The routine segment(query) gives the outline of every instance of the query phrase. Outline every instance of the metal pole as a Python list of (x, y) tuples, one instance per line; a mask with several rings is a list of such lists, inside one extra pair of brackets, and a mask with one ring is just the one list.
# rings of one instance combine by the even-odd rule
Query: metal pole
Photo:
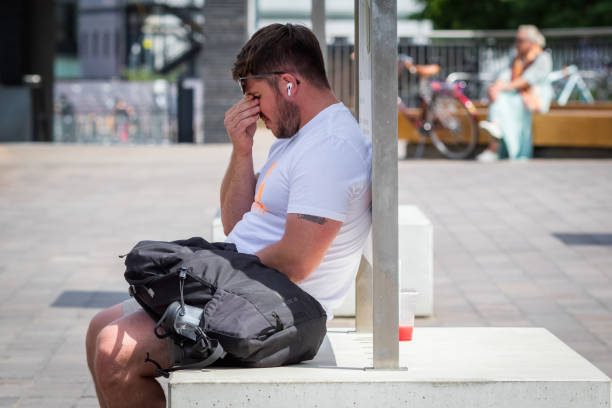
[(325, 0), (312, 0), (311, 5), (311, 16), (313, 32), (314, 32), (320, 45), (325, 65), (327, 68), (327, 53), (326, 32), (325, 21), (326, 23), (325, 10)]
[(360, 96), (359, 119), (362, 130), (372, 138), (373, 149), (372, 168), (373, 177), (372, 230), (373, 258), (373, 363), (375, 369), (392, 369), (399, 368), (399, 337), (398, 333), (399, 319), (398, 299), (399, 295), (398, 252), (398, 183), (397, 160), (397, 0), (359, 0), (359, 78)]
[(246, 31), (246, 41), (254, 34), (256, 30), (257, 10), (257, 5), (256, 0), (247, 0)]

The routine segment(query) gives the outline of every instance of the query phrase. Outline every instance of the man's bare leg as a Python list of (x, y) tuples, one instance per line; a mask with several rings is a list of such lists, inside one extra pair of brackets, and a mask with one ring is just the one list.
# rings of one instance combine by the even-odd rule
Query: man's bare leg
[(124, 316), (123, 304), (121, 303), (101, 311), (92, 318), (86, 336), (86, 344), (87, 364), (92, 377), (99, 402), (100, 408), (108, 408), (102, 397), (95, 374), (94, 367), (94, 363), (96, 348), (97, 338), (102, 329), (108, 325)]
[(153, 364), (144, 362), (148, 352), (151, 358), (164, 367), (169, 366), (169, 354), (167, 340), (160, 340), (153, 334), (154, 322), (144, 311), (141, 310), (116, 320), (102, 329), (98, 335), (94, 360), (94, 372), (100, 394), (107, 408), (124, 407), (165, 407), (165, 397), (162, 388), (155, 379), (158, 375), (156, 368)]

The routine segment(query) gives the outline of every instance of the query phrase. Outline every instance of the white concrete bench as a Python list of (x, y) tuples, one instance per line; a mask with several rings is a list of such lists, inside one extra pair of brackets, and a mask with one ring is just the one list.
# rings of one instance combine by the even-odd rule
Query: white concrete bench
[(226, 240), (226, 236), (224, 232), (220, 212), (220, 208), (216, 214), (211, 224), (211, 242), (222, 242)]
[(308, 407), (331, 408), (350, 407), (479, 408), (484, 407), (509, 408), (526, 407), (549, 408), (610, 408), (611, 391), (609, 378), (545, 329), (535, 328), (416, 328), (413, 342), (400, 342), (400, 364), (405, 369), (395, 370), (372, 370), (372, 350), (371, 335), (339, 330), (328, 332), (328, 341), (314, 360), (293, 366), (263, 369), (244, 369), (214, 368), (196, 371), (181, 371), (172, 373), (169, 382), (169, 407), (182, 408), (198, 406), (217, 407)]
[[(400, 289), (415, 289), (418, 293), (415, 316), (431, 316), (433, 312), (433, 227), (431, 222), (421, 210), (416, 205), (398, 205), (398, 228)], [(355, 285), (353, 285), (341, 306), (334, 311), (334, 316), (350, 317), (355, 316)], [(370, 264), (372, 264), (372, 247), (371, 238), (369, 235), (364, 251), (364, 255)]]
[[(400, 205), (398, 211), (399, 244), (400, 288), (405, 289), (414, 289), (419, 292), (416, 307), (416, 316), (429, 316), (433, 314), (433, 227), (431, 222), (417, 206), (411, 205)], [(335, 316), (355, 316), (355, 285), (354, 283), (341, 306), (333, 311)], [(226, 237), (223, 231), (219, 210), (211, 225), (211, 235), (213, 242), (223, 241)], [(371, 236), (369, 236), (364, 249), (364, 255), (370, 264), (372, 264), (372, 249)]]

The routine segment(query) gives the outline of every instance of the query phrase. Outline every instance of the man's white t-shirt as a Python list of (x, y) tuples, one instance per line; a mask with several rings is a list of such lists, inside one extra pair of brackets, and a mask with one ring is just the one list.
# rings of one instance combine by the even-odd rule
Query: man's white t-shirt
[(235, 226), (226, 241), (235, 244), (240, 252), (252, 254), (280, 240), (284, 234), (287, 214), (292, 213), (313, 215), (344, 222), (318, 268), (298, 285), (320, 302), (331, 319), (333, 309), (341, 304), (355, 278), (364, 243), (371, 226), (371, 143), (363, 134), (349, 110), (341, 102), (326, 108), (306, 124), (292, 138), (276, 140), (271, 147), (266, 163), (260, 170), (252, 207)]

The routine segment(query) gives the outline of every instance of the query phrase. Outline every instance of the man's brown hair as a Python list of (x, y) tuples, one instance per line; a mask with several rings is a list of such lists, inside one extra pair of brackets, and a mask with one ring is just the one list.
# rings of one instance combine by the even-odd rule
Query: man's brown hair
[(325, 71), (324, 62), (319, 43), (313, 32), (305, 26), (290, 24), (272, 24), (258, 30), (241, 49), (237, 56), (232, 69), (233, 80), (243, 76), (279, 72), (286, 72), (300, 75), (314, 85), (320, 88), (330, 88)]

